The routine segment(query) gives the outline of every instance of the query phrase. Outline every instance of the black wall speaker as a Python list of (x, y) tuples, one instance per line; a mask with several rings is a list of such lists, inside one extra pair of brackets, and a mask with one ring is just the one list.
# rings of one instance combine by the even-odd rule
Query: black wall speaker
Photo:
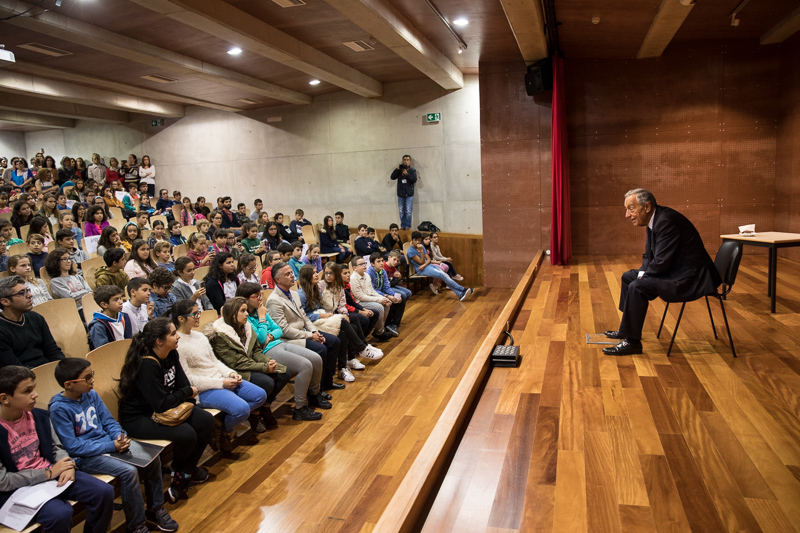
[(527, 96), (533, 96), (547, 91), (551, 91), (553, 86), (552, 63), (551, 59), (547, 58), (529, 66), (528, 71), (525, 75), (525, 85)]

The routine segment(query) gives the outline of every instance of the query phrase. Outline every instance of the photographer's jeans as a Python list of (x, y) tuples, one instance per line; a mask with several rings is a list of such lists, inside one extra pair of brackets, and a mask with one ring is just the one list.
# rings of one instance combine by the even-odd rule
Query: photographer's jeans
[(411, 228), (412, 215), (413, 205), (413, 196), (405, 198), (398, 196), (398, 201), (399, 215), (401, 223), (401, 228), (406, 229)]

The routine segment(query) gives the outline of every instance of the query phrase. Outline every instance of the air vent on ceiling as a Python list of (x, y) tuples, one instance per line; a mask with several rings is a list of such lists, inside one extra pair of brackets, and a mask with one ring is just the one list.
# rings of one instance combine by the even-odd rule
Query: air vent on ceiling
[(263, 103), (263, 102), (250, 99), (246, 98), (240, 98), (242, 99), (237, 99), (237, 101), (245, 104), (250, 104), (250, 105)]
[(174, 82), (179, 80), (158, 74), (151, 74), (149, 75), (141, 76), (141, 78), (150, 81), (161, 83), (169, 83)]
[(271, 0), (276, 4), (284, 8), (296, 7), (306, 5), (306, 2), (302, 0)]
[(347, 42), (341, 43), (356, 52), (362, 52), (372, 50), (375, 48), (365, 41), (361, 40)]
[(72, 52), (67, 51), (43, 44), (34, 42), (30, 43), (24, 44), (18, 46), (18, 47), (50, 56), (59, 57), (68, 55), (72, 55)]

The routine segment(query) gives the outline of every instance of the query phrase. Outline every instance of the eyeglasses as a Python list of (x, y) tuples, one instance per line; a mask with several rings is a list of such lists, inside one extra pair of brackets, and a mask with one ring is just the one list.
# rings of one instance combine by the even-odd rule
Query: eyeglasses
[(180, 315), (183, 317), (188, 317), (197, 318), (201, 316), (201, 312), (200, 311), (196, 311), (198, 312), (188, 314)]
[(366, 263), (362, 261), (363, 262), (359, 262), (355, 264), (356, 267), (365, 266)]
[(94, 370), (89, 374), (83, 378), (65, 381), (65, 383), (80, 382), (84, 381), (88, 384), (94, 381), (95, 372)]
[(19, 296), (30, 296), (32, 293), (31, 289), (27, 288), (24, 289), (19, 291), (15, 293), (10, 294), (9, 297), (11, 298)]
[(65, 256), (60, 259), (61, 262), (71, 262), (71, 260), (69, 256)]

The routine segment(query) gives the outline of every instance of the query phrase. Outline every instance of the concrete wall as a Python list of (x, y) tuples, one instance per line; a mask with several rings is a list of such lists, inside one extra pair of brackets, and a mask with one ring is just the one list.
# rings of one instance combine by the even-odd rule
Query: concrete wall
[(35, 154), (36, 150), (30, 155), (27, 153), (24, 133), (18, 132), (0, 131), (0, 157), (5, 157), (10, 160), (12, 157), (25, 155), (28, 160)]
[[(312, 222), (321, 222), (324, 215), (342, 210), (349, 225), (366, 222), (381, 228), (398, 221), (395, 184), (388, 177), (405, 152), (410, 154), (421, 178), (415, 195), (414, 226), (427, 219), (449, 232), (482, 233), (479, 93), (477, 76), (465, 76), (465, 89), (448, 93), (429, 81), (386, 83), (382, 99), (366, 99), (344, 92), (319, 97), (311, 105), (272, 108), (241, 115), (191, 107), (181, 120), (167, 120), (162, 128), (153, 128), (148, 124), (106, 126), (79, 124), (75, 129), (28, 133), (25, 137), (27, 146), (41, 148), (58, 159), (65, 154), (87, 158), (95, 151), (105, 157), (149, 154), (157, 169), (157, 184), (193, 198), (201, 194), (213, 203), (215, 197), (228, 195), (251, 206), (253, 198), (263, 198), (267, 211), (290, 213), (301, 207)], [(442, 122), (426, 124), (425, 113), (442, 112)], [(280, 117), (280, 122), (267, 122), (272, 117)]]

